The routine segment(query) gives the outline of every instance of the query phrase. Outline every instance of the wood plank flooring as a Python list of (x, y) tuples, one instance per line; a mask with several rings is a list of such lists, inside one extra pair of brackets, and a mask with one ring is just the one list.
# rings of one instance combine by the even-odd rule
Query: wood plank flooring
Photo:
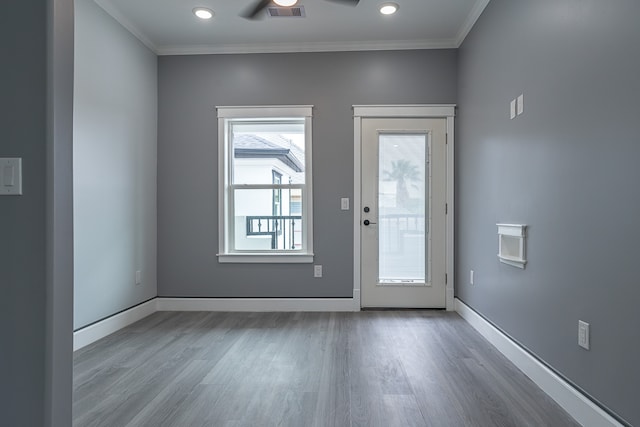
[(357, 313), (251, 313), (159, 312), (76, 352), (74, 356), (74, 426), (138, 427), (195, 426), (243, 427), (248, 426), (335, 427), (456, 426), (549, 426), (578, 426), (569, 416), (456, 314), (439, 311), (366, 311)]

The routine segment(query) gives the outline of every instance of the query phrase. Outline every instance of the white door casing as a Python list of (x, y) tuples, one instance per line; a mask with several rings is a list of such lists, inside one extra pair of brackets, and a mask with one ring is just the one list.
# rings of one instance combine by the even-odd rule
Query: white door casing
[[(453, 310), (453, 123), (455, 105), (394, 105), (390, 106), (354, 106), (354, 296), (356, 307), (388, 307), (443, 308)], [(384, 275), (395, 262), (385, 263), (385, 258), (395, 259), (382, 253), (383, 268), (379, 269), (378, 233), (379, 227), (389, 223), (389, 208), (400, 207), (399, 203), (389, 202), (388, 179), (381, 179), (381, 174), (388, 175), (388, 158), (395, 158), (394, 147), (402, 146), (404, 139), (412, 144), (425, 145), (426, 152), (416, 157), (427, 155), (426, 159), (412, 159), (412, 163), (418, 164), (428, 159), (426, 167), (427, 179), (424, 236), (417, 239), (425, 239), (424, 249), (417, 247), (416, 251), (424, 250), (426, 271), (408, 280), (387, 279)], [(378, 224), (378, 183), (381, 187), (380, 200), (387, 198), (386, 214), (382, 201), (383, 213), (382, 224)], [(405, 229), (411, 232), (410, 240), (416, 242), (416, 230)], [(382, 164), (377, 158), (383, 145)], [(416, 202), (416, 191), (412, 190), (412, 203)], [(389, 237), (383, 232), (383, 241)], [(394, 212), (391, 216), (404, 216)], [(408, 252), (414, 259), (417, 254)], [(369, 226), (363, 225), (368, 218)], [(417, 188), (420, 182), (411, 185)], [(365, 206), (370, 209), (364, 213)]]

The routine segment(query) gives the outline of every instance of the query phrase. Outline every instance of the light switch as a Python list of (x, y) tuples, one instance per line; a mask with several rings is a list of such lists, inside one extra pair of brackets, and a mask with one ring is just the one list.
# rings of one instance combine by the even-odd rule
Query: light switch
[(5, 187), (13, 187), (15, 184), (15, 179), (14, 175), (15, 171), (15, 167), (12, 165), (8, 164), (3, 166), (3, 183)]
[(21, 158), (0, 158), (0, 195), (21, 195), (22, 193)]
[(511, 101), (510, 106), (510, 119), (512, 119), (513, 120), (516, 116), (516, 99), (515, 99)]

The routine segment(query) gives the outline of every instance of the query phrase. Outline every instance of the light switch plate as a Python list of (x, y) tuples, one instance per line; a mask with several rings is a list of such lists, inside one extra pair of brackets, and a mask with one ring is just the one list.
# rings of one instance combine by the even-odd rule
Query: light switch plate
[(0, 158), (0, 195), (22, 195), (22, 158)]
[(578, 325), (578, 345), (586, 350), (590, 350), (590, 327), (589, 323), (579, 320)]
[(321, 278), (323, 274), (323, 270), (322, 265), (314, 265), (314, 277), (317, 278)]
[(517, 115), (519, 115), (523, 114), (524, 110), (524, 97), (522, 93), (520, 96), (518, 96), (516, 104), (517, 104)]
[(349, 210), (349, 198), (341, 198), (341, 210)]
[(515, 99), (511, 101), (510, 106), (510, 119), (512, 119), (513, 120), (516, 116), (516, 99)]

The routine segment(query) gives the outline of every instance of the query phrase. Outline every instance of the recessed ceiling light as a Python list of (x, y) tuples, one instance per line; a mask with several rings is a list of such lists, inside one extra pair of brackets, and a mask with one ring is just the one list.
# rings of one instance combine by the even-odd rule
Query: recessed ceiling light
[(276, 4), (283, 7), (289, 7), (295, 5), (297, 2), (297, 0), (273, 0), (275, 4)]
[(394, 14), (398, 9), (399, 8), (398, 4), (394, 3), (383, 3), (385, 4), (381, 4), (379, 10), (381, 14), (388, 15)]
[(193, 12), (195, 16), (201, 19), (206, 20), (210, 19), (214, 16), (214, 12), (210, 9), (202, 7), (198, 7), (193, 9)]

